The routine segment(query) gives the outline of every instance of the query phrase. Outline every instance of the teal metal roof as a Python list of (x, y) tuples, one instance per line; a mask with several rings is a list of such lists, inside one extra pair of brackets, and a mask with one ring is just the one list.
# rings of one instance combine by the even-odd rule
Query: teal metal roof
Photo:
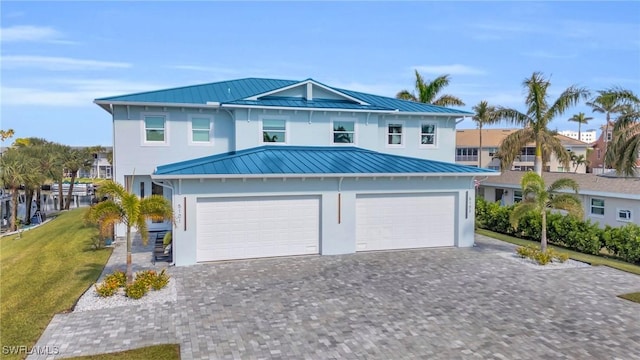
[[(301, 81), (255, 78), (241, 79), (189, 86), (110, 97), (99, 98), (94, 101), (98, 103), (136, 103), (183, 104), (205, 105), (209, 102), (231, 105), (240, 105), (274, 107), (312, 108), (387, 111), (452, 114), (463, 115), (472, 115), (472, 113), (456, 109), (414, 102), (342, 89), (329, 86), (311, 79)], [(248, 100), (248, 98), (267, 93), (294, 85), (304, 83), (308, 81), (312, 81), (334, 91), (352, 97), (369, 105), (358, 104), (354, 101), (329, 100), (317, 99), (308, 102), (303, 98), (294, 99), (287, 97), (268, 96), (257, 100)]]
[(458, 176), (499, 175), (496, 171), (437, 161), (400, 156), (382, 153), (355, 147), (328, 147), (282, 146), (269, 145), (249, 149), (221, 154), (160, 166), (158, 166), (153, 176), (158, 178), (250, 176), (292, 175), (296, 176), (349, 175), (356, 176), (401, 174), (405, 176), (411, 175), (422, 176), (432, 175), (439, 176)]

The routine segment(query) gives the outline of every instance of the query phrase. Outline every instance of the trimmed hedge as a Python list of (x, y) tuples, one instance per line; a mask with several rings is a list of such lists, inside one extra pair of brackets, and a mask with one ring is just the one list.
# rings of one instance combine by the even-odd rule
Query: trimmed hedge
[[(620, 227), (605, 226), (605, 229), (600, 229), (597, 224), (589, 220), (585, 221), (574, 217), (557, 213), (547, 213), (547, 239), (549, 243), (584, 253), (598, 255), (604, 247), (608, 252), (628, 262), (640, 264), (640, 226), (633, 223)], [(497, 203), (488, 202), (481, 198), (476, 198), (476, 227), (485, 229), (530, 240), (539, 241), (541, 236), (541, 218), (540, 214), (531, 213), (520, 220), (517, 231), (510, 225), (509, 218), (514, 206), (501, 206)]]

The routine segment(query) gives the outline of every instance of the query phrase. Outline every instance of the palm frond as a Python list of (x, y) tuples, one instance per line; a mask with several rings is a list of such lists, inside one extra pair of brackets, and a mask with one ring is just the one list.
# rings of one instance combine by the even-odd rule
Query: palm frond
[(534, 141), (535, 139), (532, 129), (528, 128), (523, 128), (505, 137), (499, 147), (497, 156), (500, 160), (501, 168), (506, 170), (510, 169), (516, 157), (520, 154), (521, 150), (526, 144)]
[(549, 208), (554, 209), (563, 210), (572, 215), (578, 218), (582, 219), (584, 210), (581, 202), (575, 195), (571, 194), (555, 194), (551, 199), (549, 203)]
[(530, 118), (526, 115), (514, 109), (501, 107), (497, 107), (495, 111), (495, 115), (497, 119), (504, 121), (510, 124), (524, 126), (528, 126), (530, 122)]
[(140, 201), (140, 212), (143, 217), (153, 220), (173, 220), (173, 212), (170, 204), (163, 196), (157, 195), (152, 195), (152, 196), (145, 198)]
[(407, 90), (403, 90), (399, 92), (398, 92), (395, 97), (399, 99), (411, 101), (417, 101), (417, 99), (414, 94), (413, 94)]
[(565, 189), (572, 190), (575, 192), (574, 193), (578, 194), (579, 189), (579, 185), (578, 184), (575, 180), (568, 178), (560, 178), (552, 183), (547, 190), (551, 193), (557, 192)]
[(566, 149), (566, 148), (558, 138), (554, 136), (553, 132), (547, 131), (540, 131), (538, 142), (541, 144), (543, 153), (543, 158), (545, 162), (549, 161), (551, 154), (554, 154), (558, 160), (565, 168), (569, 167), (571, 159), (571, 155)]
[(576, 105), (582, 100), (586, 100), (590, 95), (589, 90), (583, 87), (579, 87), (574, 85), (568, 88), (558, 97), (554, 103), (548, 110), (548, 118), (553, 119), (554, 117), (561, 116), (567, 109)]
[(519, 222), (522, 218), (522, 217), (531, 212), (537, 211), (537, 204), (530, 202), (521, 202), (515, 206), (510, 215), (509, 221), (512, 226), (516, 229), (518, 228)]
[(439, 98), (432, 102), (433, 105), (444, 106), (464, 106), (465, 104), (461, 99), (452, 95), (445, 94), (445, 95), (440, 96)]
[(107, 196), (108, 197), (118, 199), (122, 198), (127, 192), (125, 188), (120, 184), (110, 180), (102, 183), (99, 187), (97, 191), (98, 196), (101, 197)]

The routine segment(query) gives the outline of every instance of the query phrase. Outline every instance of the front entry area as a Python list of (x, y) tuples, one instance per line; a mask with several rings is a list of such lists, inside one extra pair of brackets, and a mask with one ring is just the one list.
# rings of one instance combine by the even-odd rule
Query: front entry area
[(266, 257), (318, 254), (320, 247), (320, 196), (261, 196), (259, 197), (210, 198), (198, 198), (197, 203), (197, 262)]
[(456, 217), (455, 196), (443, 194), (413, 194), (362, 194), (356, 196), (356, 241), (357, 251), (365, 251), (430, 247), (455, 246), (455, 221)]

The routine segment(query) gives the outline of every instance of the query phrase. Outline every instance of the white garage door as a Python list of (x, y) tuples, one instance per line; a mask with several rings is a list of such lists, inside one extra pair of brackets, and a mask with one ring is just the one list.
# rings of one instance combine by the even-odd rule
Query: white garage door
[(319, 254), (320, 202), (319, 197), (301, 196), (280, 196), (274, 197), (212, 198), (198, 199), (197, 208), (197, 262), (221, 260), (266, 257), (311, 254)]
[(356, 232), (357, 250), (361, 251), (449, 246), (454, 246), (455, 200), (454, 195), (398, 194), (377, 194), (375, 195), (357, 195), (356, 200)]

